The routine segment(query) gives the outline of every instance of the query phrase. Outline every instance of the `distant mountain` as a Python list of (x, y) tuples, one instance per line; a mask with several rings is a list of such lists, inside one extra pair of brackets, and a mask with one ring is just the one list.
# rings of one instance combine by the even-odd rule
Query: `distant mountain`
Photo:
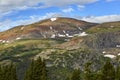
[(97, 33), (101, 33), (105, 32), (103, 33), (108, 32), (120, 32), (120, 21), (115, 21), (117, 22), (109, 22), (100, 24), (92, 27), (85, 32), (89, 33), (93, 33), (93, 34)]
[(91, 23), (75, 19), (71, 18), (65, 18), (59, 17), (57, 18), (52, 18), (40, 21), (41, 22), (37, 22), (29, 25), (24, 25), (18, 26), (14, 28), (8, 30), (0, 33), (0, 41), (4, 43), (5, 42), (10, 42), (15, 40), (24, 39), (37, 39), (52, 38), (59, 38), (57, 39), (62, 38), (60, 39), (65, 38), (71, 38), (77, 35), (79, 35), (80, 36), (83, 31), (89, 28), (94, 25), (96, 25), (95, 23)]

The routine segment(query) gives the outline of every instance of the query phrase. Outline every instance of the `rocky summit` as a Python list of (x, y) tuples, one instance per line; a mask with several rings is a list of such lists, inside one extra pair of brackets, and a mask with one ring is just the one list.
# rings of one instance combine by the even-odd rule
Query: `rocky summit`
[(0, 41), (4, 43), (5, 42), (10, 42), (15, 40), (24, 39), (38, 39), (53, 38), (53, 39), (56, 38), (67, 39), (77, 36), (83, 36), (87, 34), (83, 31), (89, 28), (94, 25), (96, 25), (95, 23), (91, 23), (83, 21), (70, 18), (66, 18), (58, 17), (59, 18), (54, 18), (43, 20), (39, 22), (34, 23), (29, 25), (24, 25), (18, 26), (14, 28), (8, 30), (4, 32), (1, 32), (0, 35)]

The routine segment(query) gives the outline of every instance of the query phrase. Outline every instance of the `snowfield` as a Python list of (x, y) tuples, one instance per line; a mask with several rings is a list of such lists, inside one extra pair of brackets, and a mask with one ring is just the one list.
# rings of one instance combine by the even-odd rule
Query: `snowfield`
[(57, 20), (57, 18), (52, 18), (50, 19), (52, 22)]
[(104, 57), (113, 58), (117, 57), (115, 55), (107, 54), (105, 55), (104, 56)]

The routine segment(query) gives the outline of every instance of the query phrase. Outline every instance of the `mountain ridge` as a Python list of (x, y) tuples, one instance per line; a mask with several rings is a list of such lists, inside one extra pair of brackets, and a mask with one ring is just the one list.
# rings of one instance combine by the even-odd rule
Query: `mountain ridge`
[(29, 25), (23, 25), (15, 27), (3, 32), (0, 32), (0, 39), (4, 41), (2, 42), (7, 42), (20, 39), (40, 38), (38, 39), (43, 38), (53, 38), (58, 37), (58, 38), (62, 37), (66, 37), (68, 38), (72, 37), (76, 34), (78, 34), (82, 32), (84, 32), (82, 31), (94, 25), (96, 25), (95, 23), (91, 23), (75, 19), (71, 18), (65, 18), (59, 17), (57, 18), (52, 18), (43, 20)]

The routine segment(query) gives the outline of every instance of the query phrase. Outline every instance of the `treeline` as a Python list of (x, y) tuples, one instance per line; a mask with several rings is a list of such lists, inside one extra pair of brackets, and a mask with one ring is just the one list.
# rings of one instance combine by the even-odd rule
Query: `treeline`
[[(120, 67), (118, 64), (116, 67), (109, 61), (107, 61), (103, 66), (101, 69), (96, 71), (91, 68), (92, 64), (89, 62), (85, 64), (83, 69), (82, 70), (78, 69), (72, 70), (74, 71), (70, 74), (72, 75), (66, 76), (65, 80), (120, 80)], [(48, 74), (47, 76), (47, 71), (46, 67), (45, 62), (44, 60), (41, 60), (41, 58), (36, 59), (38, 60), (32, 60), (31, 64), (27, 70), (26, 72), (23, 80), (50, 80)], [(16, 71), (16, 66), (13, 65), (13, 63), (9, 64), (11, 65), (1, 66), (0, 67), (0, 80), (18, 80), (18, 79)], [(57, 74), (56, 76), (58, 76)]]
[(66, 78), (66, 80), (120, 80), (120, 66), (113, 67), (115, 66), (109, 61), (108, 60), (105, 64), (100, 70), (96, 71), (92, 70), (91, 67), (91, 63), (86, 63), (83, 70), (77, 69), (75, 69), (70, 77)]
[(10, 65), (2, 66), (0, 66), (0, 80), (18, 80), (17, 77), (16, 68), (13, 64), (12, 62)]
[[(46, 71), (45, 61), (43, 60), (41, 60), (41, 58), (36, 59), (38, 60), (32, 60), (31, 64), (26, 72), (23, 80), (47, 80), (47, 69)], [(0, 66), (0, 80), (18, 80), (17, 74), (16, 71), (17, 73), (16, 68), (12, 63), (10, 65), (2, 66)]]
[(47, 80), (47, 72), (45, 63), (44, 59), (42, 62), (41, 58), (36, 59), (38, 60), (32, 61), (32, 62), (30, 66), (26, 72), (24, 79), (25, 80)]

